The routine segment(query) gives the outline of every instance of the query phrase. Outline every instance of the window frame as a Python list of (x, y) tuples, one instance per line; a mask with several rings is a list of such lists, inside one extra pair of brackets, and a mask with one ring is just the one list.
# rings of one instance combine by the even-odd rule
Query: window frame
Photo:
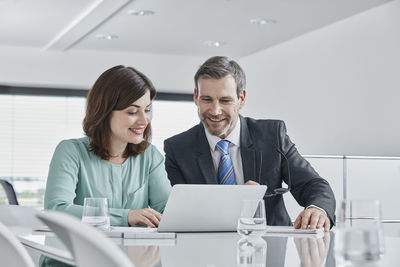
[[(62, 88), (58, 87), (38, 87), (18, 86), (4, 85), (0, 85), (0, 94), (13, 95), (20, 95), (43, 96), (56, 96), (87, 97), (89, 90), (87, 89)], [(161, 92), (157, 92), (155, 100), (186, 101), (193, 101), (194, 94), (183, 93)]]

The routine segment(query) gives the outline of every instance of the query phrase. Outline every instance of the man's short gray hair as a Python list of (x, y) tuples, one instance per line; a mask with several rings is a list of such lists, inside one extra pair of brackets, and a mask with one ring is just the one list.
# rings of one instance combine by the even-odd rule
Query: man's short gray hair
[(195, 87), (198, 91), (198, 80), (201, 78), (205, 78), (222, 79), (228, 75), (232, 75), (235, 80), (237, 87), (237, 96), (239, 97), (240, 93), (245, 89), (246, 83), (246, 79), (245, 74), (243, 70), (238, 63), (224, 56), (214, 56), (205, 61), (199, 68), (194, 77)]

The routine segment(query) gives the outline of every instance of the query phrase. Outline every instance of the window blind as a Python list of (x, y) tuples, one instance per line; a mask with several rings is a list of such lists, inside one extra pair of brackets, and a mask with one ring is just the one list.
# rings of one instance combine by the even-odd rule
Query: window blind
[[(82, 122), (84, 117), (86, 101), (86, 97), (58, 96), (1, 95), (0, 96), (0, 178), (9, 180), (15, 188), (20, 204), (38, 207), (42, 207), (48, 168), (55, 148), (60, 140), (83, 137)], [(193, 102), (179, 101), (169, 101), (155, 100), (153, 104), (153, 118), (152, 122), (153, 132), (152, 142), (163, 154), (163, 143), (164, 139), (188, 129), (199, 122), (196, 107)], [(0, 200), (5, 196), (0, 194)]]

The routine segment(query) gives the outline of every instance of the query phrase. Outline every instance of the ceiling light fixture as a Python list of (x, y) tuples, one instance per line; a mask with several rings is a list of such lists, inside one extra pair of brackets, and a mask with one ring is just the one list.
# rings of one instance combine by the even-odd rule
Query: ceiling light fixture
[(108, 40), (118, 39), (119, 37), (120, 36), (109, 34), (98, 34), (94, 36), (96, 37), (94, 38)]
[(140, 16), (147, 16), (154, 15), (155, 13), (154, 11), (150, 10), (129, 10), (128, 13), (129, 15)]
[(226, 42), (218, 41), (214, 41), (208, 40), (210, 41), (205, 41), (204, 44), (205, 45), (209, 47), (219, 47), (223, 45), (226, 45)]
[(277, 20), (269, 18), (265, 19), (259, 18), (255, 18), (257, 19), (251, 19), (250, 22), (252, 24), (258, 25), (275, 24), (277, 23)]

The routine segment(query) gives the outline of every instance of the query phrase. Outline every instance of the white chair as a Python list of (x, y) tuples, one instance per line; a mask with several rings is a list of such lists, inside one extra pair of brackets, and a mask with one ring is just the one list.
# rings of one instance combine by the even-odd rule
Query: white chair
[(23, 246), (15, 236), (5, 225), (0, 222), (0, 256), (1, 266), (25, 267), (34, 267), (35, 265), (32, 259), (27, 252)]
[(122, 252), (120, 248), (100, 232), (94, 228), (82, 223), (76, 218), (66, 214), (54, 211), (45, 211), (45, 212), (37, 214), (37, 217), (45, 223), (61, 240), (70, 251), (75, 259), (77, 266), (88, 267), (107, 267), (111, 266), (122, 267), (133, 267), (132, 263), (126, 255)]
[[(41, 226), (46, 225), (35, 216), (39, 212), (34, 208), (16, 205), (0, 205), (0, 222), (4, 224), (10, 230), (16, 235), (23, 235), (32, 233), (32, 228)], [(34, 251), (34, 250), (27, 248), (26, 250), (30, 255), (34, 262), (38, 262), (41, 254)], [(0, 265), (3, 266), (1, 263), (1, 257), (0, 260)]]
[(29, 228), (29, 232), (32, 227), (36, 227), (44, 224), (35, 216), (39, 212), (33, 208), (29, 207), (22, 206), (16, 205), (0, 205), (0, 220), (5, 226), (10, 227), (24, 227)]

